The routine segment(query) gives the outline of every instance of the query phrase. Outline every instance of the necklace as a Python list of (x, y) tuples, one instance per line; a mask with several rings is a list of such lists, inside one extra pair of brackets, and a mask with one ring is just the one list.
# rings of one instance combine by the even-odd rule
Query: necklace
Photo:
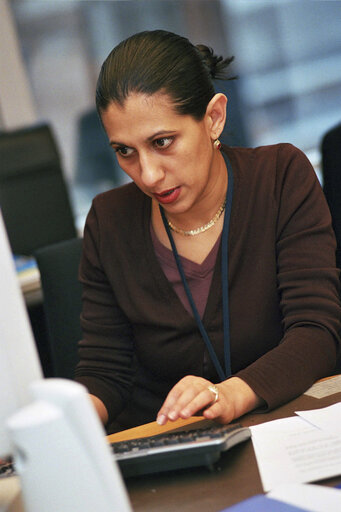
[(222, 298), (223, 325), (224, 343), (224, 350), (225, 372), (215, 352), (214, 348), (199, 314), (186, 278), (171, 230), (163, 208), (159, 204), (159, 208), (164, 226), (167, 233), (182, 282), (195, 319), (199, 330), (205, 343), (206, 347), (220, 379), (222, 381), (229, 377), (231, 373), (230, 336), (229, 290), (228, 276), (229, 274), (229, 252), (228, 247), (230, 220), (232, 206), (233, 188), (233, 172), (227, 156), (223, 155), (226, 163), (229, 183), (226, 196), (226, 207), (223, 202), (223, 208), (225, 209), (224, 218), (224, 222), (221, 241), (221, 276)]
[(167, 219), (168, 226), (175, 232), (180, 234), (184, 236), (194, 236), (204, 232), (211, 228), (213, 226), (214, 226), (221, 216), (225, 209), (226, 203), (226, 197), (218, 210), (212, 219), (206, 224), (202, 226), (195, 229), (189, 230), (182, 230), (182, 229), (175, 226), (171, 221)]

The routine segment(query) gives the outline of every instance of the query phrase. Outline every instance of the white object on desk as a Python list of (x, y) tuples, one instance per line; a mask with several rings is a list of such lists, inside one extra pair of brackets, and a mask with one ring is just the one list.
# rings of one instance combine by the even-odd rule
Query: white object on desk
[(311, 396), (318, 399), (335, 394), (341, 392), (341, 375), (338, 375), (316, 383), (307, 390), (304, 394), (308, 396)]
[(303, 411), (296, 411), (296, 414), (316, 427), (322, 430), (326, 433), (335, 434), (341, 436), (341, 401), (332, 405), (326, 407), (313, 410)]
[[(74, 382), (56, 379), (43, 380), (37, 352), (22, 294), (20, 289), (8, 240), (0, 211), (0, 419), (0, 456), (14, 455), (21, 484), (25, 512), (92, 512), (96, 510), (107, 512), (115, 510), (131, 512), (130, 506), (122, 480), (105, 440), (105, 433), (84, 387)], [(33, 404), (28, 385), (35, 382), (33, 393), (36, 400)], [(8, 424), (9, 436), (6, 428)]]
[(10, 455), (10, 443), (5, 426), (6, 419), (17, 410), (30, 402), (31, 398), (28, 391), (28, 387), (30, 383), (42, 377), (42, 373), (34, 340), (23, 297), (19, 285), (14, 262), (0, 210), (0, 387), (1, 391), (0, 400), (0, 457)]
[(320, 486), (321, 485), (301, 484), (288, 484), (286, 485), (282, 485), (267, 494), (268, 497), (275, 499), (293, 506), (300, 507), (310, 512), (341, 512), (341, 490), (333, 488)]
[(297, 416), (272, 421), (251, 427), (252, 439), (264, 491), (267, 492), (284, 483), (304, 483), (316, 481), (341, 474), (341, 436), (333, 435), (324, 432)]
[(15, 414), (8, 422), (11, 437), (13, 441), (16, 467), (20, 477), (26, 512), (93, 512), (97, 509), (101, 512), (132, 512), (123, 481), (105, 439), (105, 433), (84, 387), (74, 382), (60, 379), (47, 379), (34, 383), (33, 390), (36, 401)]

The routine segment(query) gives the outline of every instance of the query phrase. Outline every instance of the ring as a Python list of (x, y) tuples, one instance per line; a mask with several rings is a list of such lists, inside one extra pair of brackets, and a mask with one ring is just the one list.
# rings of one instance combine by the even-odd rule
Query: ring
[(219, 391), (217, 387), (218, 386), (213, 385), (209, 385), (208, 388), (208, 390), (212, 392), (214, 395), (213, 404), (217, 402), (219, 398)]

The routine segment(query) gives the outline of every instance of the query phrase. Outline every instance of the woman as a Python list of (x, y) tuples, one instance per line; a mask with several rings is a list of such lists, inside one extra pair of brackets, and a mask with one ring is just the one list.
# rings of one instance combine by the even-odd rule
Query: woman
[(97, 86), (97, 108), (111, 146), (116, 152), (119, 164), (134, 183), (96, 196), (86, 222), (80, 277), (84, 287), (82, 321), (84, 339), (80, 344), (80, 362), (76, 371), (76, 379), (87, 386), (102, 421), (110, 426), (109, 431), (126, 428), (156, 419), (160, 424), (199, 413), (225, 424), (255, 408), (270, 409), (300, 394), (317, 379), (331, 372), (335, 365), (339, 342), (340, 316), (338, 271), (335, 266), (335, 243), (329, 212), (311, 164), (299, 150), (287, 143), (254, 149), (221, 147), (219, 137), (225, 125), (227, 97), (214, 92), (212, 78), (220, 77), (231, 60), (216, 57), (205, 46), (195, 47), (185, 38), (163, 31), (152, 31), (134, 35), (116, 47), (103, 64)]

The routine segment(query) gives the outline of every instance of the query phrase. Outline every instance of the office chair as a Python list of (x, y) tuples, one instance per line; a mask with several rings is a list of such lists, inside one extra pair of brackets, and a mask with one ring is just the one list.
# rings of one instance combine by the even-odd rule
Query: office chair
[(78, 360), (77, 349), (78, 342), (82, 336), (80, 324), (81, 302), (81, 285), (78, 279), (78, 269), (81, 255), (82, 239), (75, 238), (39, 249), (34, 253), (41, 276), (41, 280), (44, 299), (44, 308), (48, 334), (48, 340), (51, 357), (53, 376), (57, 377), (73, 379), (74, 375), (74, 370)]
[(13, 253), (31, 255), (37, 248), (75, 237), (76, 231), (67, 189), (64, 179), (57, 147), (50, 127), (46, 124), (42, 124), (7, 132), (0, 132), (0, 204)]
[(75, 176), (75, 181), (77, 184), (95, 186), (99, 183), (107, 184), (109, 189), (121, 184), (124, 174), (118, 164), (114, 153), (108, 143), (108, 139), (102, 126), (98, 114), (94, 108), (82, 114), (78, 119), (77, 128), (78, 137), (77, 146), (77, 160)]
[[(326, 198), (331, 212), (333, 227), (335, 232), (337, 244), (336, 257), (337, 268), (341, 268), (341, 123), (327, 132), (323, 137), (321, 146), (323, 187)], [(335, 373), (341, 373), (341, 353), (336, 366)]]
[(336, 255), (337, 265), (341, 269), (341, 123), (339, 125), (333, 128), (324, 135), (321, 146), (322, 163), (323, 188), (331, 212), (333, 225), (337, 242), (337, 251)]

